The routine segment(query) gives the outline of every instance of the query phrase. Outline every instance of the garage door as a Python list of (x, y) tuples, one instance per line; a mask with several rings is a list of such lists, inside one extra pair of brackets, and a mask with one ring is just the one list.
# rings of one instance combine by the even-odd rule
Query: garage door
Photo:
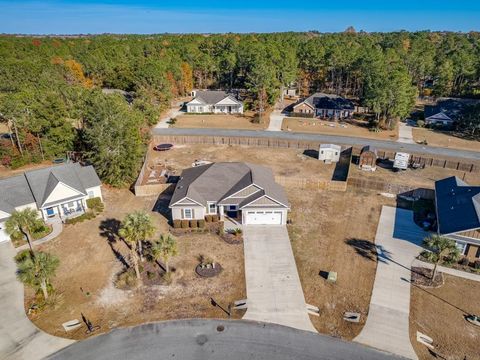
[(245, 223), (249, 225), (282, 225), (282, 212), (276, 211), (247, 211), (246, 216)]

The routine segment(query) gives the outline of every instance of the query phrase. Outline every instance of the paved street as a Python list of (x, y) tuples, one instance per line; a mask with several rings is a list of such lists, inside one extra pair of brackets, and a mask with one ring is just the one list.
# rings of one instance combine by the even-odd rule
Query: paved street
[(380, 218), (375, 240), (378, 256), (378, 262), (373, 290), (366, 323), (362, 331), (354, 340), (358, 342), (412, 359), (417, 359), (409, 338), (410, 286), (410, 273), (411, 265), (415, 257), (421, 250), (420, 245), (424, 237), (429, 235), (413, 223), (413, 215), (411, 211), (384, 206)]
[(307, 141), (327, 143), (333, 143), (352, 146), (360, 146), (369, 144), (377, 148), (388, 150), (410, 152), (420, 154), (460, 158), (480, 161), (480, 152), (453, 149), (419, 145), (420, 144), (408, 144), (385, 140), (380, 140), (342, 136), (318, 134), (274, 131), (211, 129), (206, 128), (198, 129), (172, 128), (165, 129), (155, 128), (151, 131), (153, 135), (215, 136), (236, 137), (270, 138), (275, 139), (287, 139), (299, 141)]
[(57, 360), (122, 360), (165, 359), (196, 360), (258, 360), (376, 360), (399, 359), (398, 357), (350, 342), (346, 342), (336, 338), (276, 325), (239, 320), (198, 320), (182, 320), (147, 324), (137, 327), (120, 329), (75, 344), (50, 357)]
[(309, 318), (306, 307), (305, 300), (287, 230), (285, 226), (270, 226), (244, 226), (244, 250), (247, 297), (247, 311), (243, 319), (279, 324), (303, 330), (316, 332)]
[(0, 243), (0, 355), (0, 359), (11, 360), (15, 359), (22, 360), (32, 360), (41, 359), (73, 343), (73, 341), (60, 338), (54, 337), (43, 332), (36, 328), (25, 315), (24, 306), (24, 293), (23, 286), (15, 277), (16, 266), (12, 258), (16, 255), (16, 251), (10, 242)]

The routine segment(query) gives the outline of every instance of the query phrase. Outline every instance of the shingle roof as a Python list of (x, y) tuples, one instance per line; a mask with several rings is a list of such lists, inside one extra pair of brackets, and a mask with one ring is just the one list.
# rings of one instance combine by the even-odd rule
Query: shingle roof
[(262, 188), (263, 190), (251, 196), (252, 201), (264, 194), (289, 207), (287, 198), (282, 187), (275, 183), (274, 176), (270, 169), (263, 166), (253, 164), (237, 162), (220, 162), (184, 170), (177, 185), (170, 204), (172, 205), (186, 197), (203, 205), (206, 206), (208, 201), (220, 202), (227, 197), (253, 184)]
[(436, 181), (435, 186), (435, 190), (438, 230), (440, 234), (448, 234), (480, 228), (480, 186), (470, 186), (457, 177), (450, 177), (442, 180)]
[[(195, 99), (199, 100), (205, 104), (212, 105), (213, 105), (230, 96), (224, 91), (198, 91), (196, 94)], [(235, 100), (232, 96), (231, 98)]]
[(12, 177), (3, 179), (0, 180), (0, 210), (10, 214), (14, 211), (16, 207), (33, 203), (35, 203), (35, 200), (31, 192), (27, 181), (24, 175), (20, 175)]
[(457, 121), (460, 116), (461, 116), (468, 106), (473, 105), (479, 102), (478, 100), (474, 99), (466, 99), (444, 98), (440, 98), (435, 105), (426, 105), (424, 111), (425, 118), (429, 118), (436, 115), (442, 113), (446, 115), (454, 121)]
[(333, 94), (315, 93), (303, 101), (314, 108), (319, 109), (345, 110), (354, 110), (354, 106), (353, 102), (340, 96)]

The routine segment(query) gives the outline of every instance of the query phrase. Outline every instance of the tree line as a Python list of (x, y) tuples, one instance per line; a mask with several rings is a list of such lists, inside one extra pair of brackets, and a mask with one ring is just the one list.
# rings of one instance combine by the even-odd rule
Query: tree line
[[(284, 88), (296, 82), (302, 96), (318, 91), (332, 92), (355, 98), (374, 112), (379, 126), (391, 127), (400, 118), (407, 116), (414, 106), (415, 97), (419, 95), (448, 96), (480, 96), (480, 34), (428, 32), (364, 33), (349, 32), (324, 35), (316, 32), (300, 33), (197, 35), (109, 35), (73, 38), (47, 37), (42, 38), (0, 36), (0, 119), (14, 135), (1, 140), (0, 159), (5, 166), (16, 166), (62, 156), (71, 151), (81, 153), (84, 159), (94, 165), (104, 181), (116, 186), (128, 184), (137, 174), (148, 138), (149, 128), (158, 121), (159, 114), (168, 107), (173, 98), (187, 94), (194, 88), (241, 89), (248, 108), (259, 112), (275, 103)], [(133, 95), (130, 104), (122, 94), (104, 94), (102, 88), (120, 89)]]

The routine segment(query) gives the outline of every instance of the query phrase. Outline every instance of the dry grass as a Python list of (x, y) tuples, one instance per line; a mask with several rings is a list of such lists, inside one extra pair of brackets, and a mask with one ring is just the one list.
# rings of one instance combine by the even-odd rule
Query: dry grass
[(434, 339), (435, 350), (446, 359), (479, 359), (480, 328), (468, 323), (464, 318), (464, 314), (480, 314), (480, 303), (477, 298), (480, 293), (480, 282), (473, 281), (451, 276), (444, 274), (445, 283), (442, 287), (433, 289), (412, 286), (410, 320), (410, 338), (418, 357), (422, 360), (436, 359), (427, 351), (426, 347), (416, 341), (416, 332), (419, 331)]
[(285, 131), (312, 133), (357, 137), (388, 140), (398, 140), (398, 129), (392, 130), (385, 130), (377, 133), (369, 131), (367, 126), (367, 122), (358, 120), (352, 120), (344, 124), (347, 127), (343, 127), (337, 122), (314, 119), (290, 117), (283, 119), (282, 130)]
[(232, 129), (255, 130), (262, 130), (268, 127), (269, 119), (265, 114), (263, 123), (253, 123), (252, 121), (254, 118), (253, 114), (237, 115), (225, 115), (215, 114), (213, 115), (181, 115), (176, 118), (176, 123), (170, 127), (183, 128), (213, 128)]
[[(134, 325), (146, 322), (180, 318), (203, 317), (221, 318), (227, 316), (220, 310), (211, 306), (210, 297), (214, 298), (226, 307), (230, 303), (236, 300), (245, 298), (245, 288), (243, 250), (241, 246), (229, 245), (216, 236), (205, 234), (186, 235), (178, 238), (179, 255), (171, 260), (171, 265), (175, 270), (172, 284), (143, 287), (128, 291), (117, 290), (112, 284), (114, 277), (122, 268), (122, 264), (114, 254), (113, 249), (128, 259), (128, 250), (123, 242), (116, 238), (110, 244), (107, 235), (113, 231), (118, 222), (129, 212), (142, 209), (151, 212), (157, 198), (136, 198), (126, 190), (115, 190), (105, 189), (104, 194), (106, 209), (102, 215), (93, 220), (66, 227), (60, 237), (40, 248), (60, 257), (61, 264), (53, 283), (58, 292), (56, 305), (30, 318), (38, 327), (51, 334), (79, 339), (85, 337), (84, 328), (68, 333), (64, 332), (61, 324), (71, 319), (81, 319), (82, 312), (96, 325), (101, 325), (101, 333), (116, 327)], [(194, 273), (200, 254), (210, 257), (221, 264), (224, 270), (218, 277), (209, 279), (200, 278)], [(161, 214), (152, 212), (151, 215), (158, 230), (156, 236), (168, 230), (167, 221)], [(33, 292), (27, 289), (25, 304), (27, 308), (32, 302)], [(100, 230), (101, 224), (108, 224), (107, 229)], [(240, 317), (238, 313), (233, 317)]]
[(426, 140), (429, 146), (435, 146), (440, 147), (460, 149), (474, 151), (480, 151), (480, 141), (470, 140), (465, 139), (455, 136), (448, 132), (444, 132), (423, 128), (413, 128), (412, 130), (414, 141), (419, 142)]

